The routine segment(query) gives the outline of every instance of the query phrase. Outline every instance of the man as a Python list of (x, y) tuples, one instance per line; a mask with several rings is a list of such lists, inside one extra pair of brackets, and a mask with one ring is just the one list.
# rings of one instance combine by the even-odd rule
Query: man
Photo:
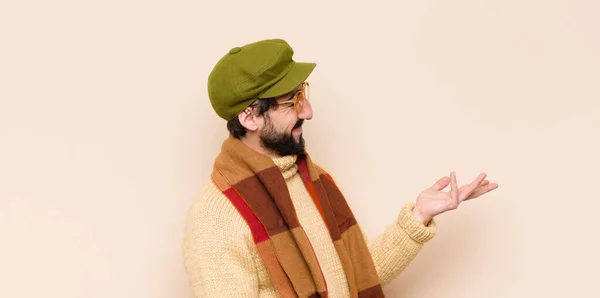
[[(436, 228), (434, 216), (456, 208), (463, 201), (475, 198), (496, 188), (497, 184), (484, 180), (486, 174), (481, 174), (473, 183), (457, 188), (455, 174), (439, 179), (435, 184), (418, 195), (416, 202), (405, 204), (395, 221), (377, 239), (367, 243), (344, 197), (329, 174), (313, 162), (304, 147), (302, 125), (313, 116), (310, 98), (310, 86), (306, 79), (317, 64), (295, 62), (292, 58), (293, 50), (283, 39), (260, 41), (231, 49), (215, 66), (208, 79), (208, 92), (212, 106), (218, 115), (226, 120), (230, 135), (223, 143), (221, 152), (215, 161), (211, 178), (190, 207), (184, 238), (184, 256), (186, 269), (196, 297), (383, 297), (382, 286), (388, 284), (414, 259), (424, 243), (434, 236)], [(450, 184), (450, 191), (443, 191)]]

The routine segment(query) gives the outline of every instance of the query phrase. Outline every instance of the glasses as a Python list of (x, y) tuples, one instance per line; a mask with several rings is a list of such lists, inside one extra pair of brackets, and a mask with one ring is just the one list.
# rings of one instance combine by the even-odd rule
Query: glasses
[[(304, 82), (299, 90), (294, 93), (288, 100), (282, 101), (276, 103), (277, 106), (295, 107), (296, 113), (301, 113), (305, 100), (309, 100), (310, 95), (310, 86), (308, 82)], [(257, 103), (254, 103), (249, 106), (257, 106)]]
[(277, 103), (277, 105), (283, 105), (288, 107), (292, 107), (293, 105), (295, 108), (297, 113), (301, 113), (301, 112), (303, 108), (304, 100), (309, 100), (310, 86), (308, 82), (304, 82), (301, 87), (301, 89), (295, 92), (290, 99), (283, 101)]

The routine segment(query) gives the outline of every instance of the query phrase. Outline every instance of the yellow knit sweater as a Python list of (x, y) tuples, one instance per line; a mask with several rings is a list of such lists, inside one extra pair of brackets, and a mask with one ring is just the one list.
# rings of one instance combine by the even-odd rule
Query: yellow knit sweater
[[(280, 297), (270, 279), (266, 269), (252, 239), (251, 231), (242, 217), (231, 203), (210, 180), (194, 200), (189, 210), (184, 233), (183, 250), (184, 261), (189, 280), (196, 297)], [(349, 297), (348, 284), (341, 263), (322, 217), (305, 187), (295, 164), (296, 156), (285, 156), (272, 159), (281, 170), (287, 184), (298, 218), (312, 245), (322, 270), (328, 287), (329, 297)], [(381, 235), (368, 244), (382, 287), (392, 281), (416, 256), (424, 243), (435, 235), (436, 225), (433, 220), (427, 227), (415, 220), (411, 213), (415, 203), (408, 203), (402, 209), (396, 221), (387, 227)]]

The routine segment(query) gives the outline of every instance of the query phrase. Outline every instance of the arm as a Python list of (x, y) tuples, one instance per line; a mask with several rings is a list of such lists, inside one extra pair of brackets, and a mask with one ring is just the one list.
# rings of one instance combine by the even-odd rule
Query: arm
[[(436, 224), (433, 218), (440, 214), (457, 208), (460, 203), (480, 196), (497, 188), (497, 184), (484, 180), (486, 174), (482, 173), (470, 184), (458, 188), (456, 179), (456, 175), (453, 171), (450, 176), (441, 178), (432, 186), (421, 193), (415, 203), (409, 203), (404, 206), (398, 218), (397, 222), (388, 227), (384, 233), (376, 239), (369, 246), (382, 285), (389, 283), (415, 258), (424, 243), (430, 240), (435, 235)], [(447, 192), (442, 191), (451, 183), (451, 190)]]
[(214, 185), (205, 187), (200, 196), (192, 205), (189, 211), (184, 234), (183, 254), (185, 266), (195, 297), (258, 297), (258, 278), (256, 272), (256, 268), (249, 245), (252, 245), (251, 235), (247, 226), (235, 209)]
[[(404, 270), (409, 265), (419, 252), (424, 243), (434, 237), (436, 230), (436, 223), (432, 219), (426, 226), (418, 221), (423, 219), (421, 217), (417, 218), (413, 214), (413, 209), (416, 203), (412, 202), (405, 205), (402, 209), (396, 221), (387, 227), (383, 234), (379, 235), (377, 238), (370, 242), (365, 238), (377, 272), (381, 285), (384, 286), (388, 284)], [(325, 172), (321, 166), (316, 163), (315, 164), (321, 171)]]
[(387, 285), (407, 267), (417, 255), (422, 248), (423, 244), (433, 238), (436, 232), (436, 224), (433, 220), (426, 226), (419, 222), (413, 215), (413, 209), (416, 203), (412, 202), (406, 204), (402, 209), (396, 221), (387, 227), (385, 232), (368, 244), (382, 287)]

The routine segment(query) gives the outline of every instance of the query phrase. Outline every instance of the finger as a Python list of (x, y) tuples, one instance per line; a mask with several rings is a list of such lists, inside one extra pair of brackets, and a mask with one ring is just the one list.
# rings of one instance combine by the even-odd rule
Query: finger
[(476, 198), (497, 188), (498, 188), (498, 184), (494, 183), (492, 183), (486, 186), (480, 187), (473, 191), (470, 196), (465, 199), (466, 200), (468, 200)]
[(431, 188), (435, 190), (440, 191), (444, 189), (450, 182), (450, 178), (446, 176), (437, 181)]
[[(466, 188), (470, 186), (470, 184), (468, 185), (464, 185), (459, 188), (459, 193), (463, 192)], [(489, 184), (489, 181), (488, 180), (484, 180), (478, 187), (484, 186)]]
[(456, 173), (453, 171), (451, 174), (451, 207), (456, 208), (458, 207), (459, 201), (459, 194), (457, 184)]
[(469, 197), (474, 190), (481, 184), (487, 175), (485, 173), (481, 173), (464, 191), (460, 193), (459, 200), (462, 201)]
[(479, 185), (480, 184), (484, 181), (487, 176), (487, 174), (486, 173), (482, 173), (474, 180), (473, 184)]

